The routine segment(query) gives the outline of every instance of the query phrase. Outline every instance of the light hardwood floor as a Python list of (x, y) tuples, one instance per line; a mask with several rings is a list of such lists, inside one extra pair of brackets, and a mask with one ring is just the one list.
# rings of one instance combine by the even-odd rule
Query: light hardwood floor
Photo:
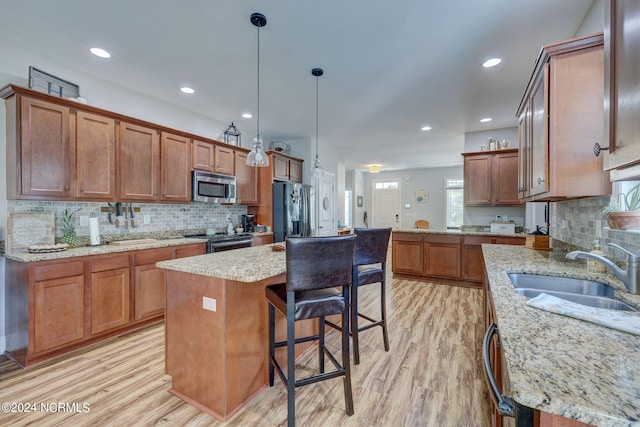
[[(360, 333), (361, 363), (352, 367), (355, 414), (350, 417), (345, 414), (342, 380), (336, 379), (298, 388), (296, 396), (296, 425), (307, 427), (436, 426), (489, 426), (488, 395), (481, 370), (480, 346), (483, 332), (482, 291), (477, 289), (390, 279), (388, 283), (388, 310), (390, 333), (390, 352), (384, 352), (380, 327)], [(21, 413), (0, 412), (0, 426), (175, 426), (286, 426), (286, 390), (277, 377), (275, 387), (264, 389), (229, 421), (223, 424), (169, 393), (170, 377), (164, 374), (163, 325), (157, 325), (65, 357), (57, 361), (22, 371), (5, 358), (0, 358), (0, 402), (36, 403), (37, 412)], [(359, 290), (364, 311), (378, 315), (378, 285), (368, 285)], [(316, 366), (316, 352), (310, 352), (297, 365), (301, 374), (307, 361), (311, 369)], [(47, 404), (71, 404), (69, 410), (42, 412), (40, 402)], [(339, 355), (339, 332), (331, 330), (327, 342)]]

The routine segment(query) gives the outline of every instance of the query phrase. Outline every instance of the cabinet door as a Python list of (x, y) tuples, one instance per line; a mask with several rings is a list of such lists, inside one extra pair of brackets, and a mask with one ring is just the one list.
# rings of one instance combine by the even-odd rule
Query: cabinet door
[(196, 243), (196, 244), (181, 246), (176, 249), (176, 254), (175, 258), (181, 258), (194, 256), (201, 255), (206, 253), (206, 243)]
[(130, 303), (130, 269), (128, 267), (118, 269), (96, 272), (91, 274), (91, 333), (94, 335), (129, 323)]
[(160, 156), (159, 137), (158, 132), (154, 129), (122, 122), (120, 128), (120, 199), (128, 201), (154, 201), (158, 200), (159, 182)]
[(33, 352), (37, 353), (49, 350), (82, 340), (84, 336), (84, 313), (85, 309), (84, 298), (84, 274), (48, 280), (34, 282), (34, 319)]
[(234, 150), (230, 148), (219, 146), (215, 146), (215, 151), (214, 172), (227, 175), (234, 175), (234, 171), (235, 159)]
[(273, 243), (273, 234), (269, 234), (271, 235), (254, 235), (253, 239), (252, 246), (257, 246), (262, 245), (269, 244)]
[(604, 31), (605, 43), (605, 142), (601, 145), (610, 147), (608, 152), (604, 152), (604, 170), (624, 167), (640, 161), (640, 101), (637, 95), (637, 91), (640, 86), (640, 75), (638, 71), (640, 64), (640, 52), (638, 48), (640, 41), (640, 29), (637, 24), (640, 20), (640, 3), (633, 0), (611, 0), (605, 2), (605, 27)]
[(491, 155), (485, 155), (464, 156), (464, 204), (468, 206), (492, 205), (492, 181), (491, 172), (492, 168), (491, 161)]
[(192, 159), (193, 169), (210, 172), (214, 172), (215, 146), (210, 143), (202, 141), (194, 140), (192, 146), (192, 151), (193, 161)]
[(161, 135), (161, 164), (160, 168), (161, 184), (161, 192), (160, 201), (181, 202), (187, 203), (191, 201), (191, 142), (189, 138), (174, 135), (163, 132)]
[(138, 321), (156, 316), (162, 315), (164, 311), (165, 297), (165, 270), (156, 268), (154, 264), (135, 266), (135, 297), (134, 320)]
[(235, 173), (237, 189), (237, 203), (245, 205), (258, 205), (258, 170), (259, 168), (246, 165), (247, 153), (238, 151), (235, 154)]
[(492, 156), (492, 197), (495, 206), (507, 206), (520, 205), (518, 189), (518, 173), (519, 161), (517, 152), (502, 153)]
[(424, 253), (426, 268), (426, 274), (435, 276), (457, 278), (461, 278), (461, 249), (459, 243), (425, 243)]
[(548, 191), (548, 164), (549, 160), (548, 155), (549, 151), (548, 132), (548, 97), (545, 92), (548, 85), (549, 64), (545, 64), (544, 68), (544, 72), (539, 73), (533, 86), (531, 100), (531, 122), (530, 171), (529, 193), (531, 197)]
[(530, 188), (529, 188), (531, 180), (530, 175), (530, 164), (531, 156), (530, 152), (531, 142), (530, 126), (531, 120), (531, 114), (530, 99), (524, 103), (523, 109), (519, 117), (518, 132), (518, 139), (519, 143), (518, 152), (519, 161), (518, 176), (518, 188), (519, 198), (523, 199), (529, 197), (530, 193)]
[(424, 260), (423, 251), (422, 236), (416, 236), (416, 240), (393, 240), (392, 244), (393, 272), (411, 274), (422, 275), (424, 270), (423, 265)]
[(489, 244), (494, 242), (493, 237), (483, 236), (465, 236), (464, 239), (462, 259), (463, 271), (463, 278), (466, 280), (478, 283), (482, 283), (484, 276), (484, 266), (482, 248), (482, 243)]
[(294, 182), (298, 183), (302, 183), (302, 177), (303, 173), (302, 168), (303, 165), (302, 162), (294, 160), (289, 160), (289, 179)]
[(289, 159), (276, 155), (272, 155), (272, 160), (273, 164), (272, 166), (273, 174), (273, 178), (283, 180), (289, 180)]
[(21, 142), (20, 155), (21, 195), (31, 198), (37, 197), (43, 199), (65, 199), (75, 192), (71, 188), (70, 165), (75, 162), (75, 146), (71, 147), (69, 117), (69, 108), (26, 97), (21, 97)]
[(115, 123), (113, 119), (89, 113), (78, 111), (76, 115), (76, 138), (77, 160), (76, 165), (77, 197), (81, 199), (114, 200), (116, 194), (116, 148)]

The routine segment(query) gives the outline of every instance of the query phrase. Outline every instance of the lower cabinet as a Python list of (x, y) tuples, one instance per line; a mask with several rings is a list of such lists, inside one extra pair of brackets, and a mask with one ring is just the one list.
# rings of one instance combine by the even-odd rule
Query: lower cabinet
[(482, 250), (482, 243), (524, 245), (526, 237), (490, 236), (475, 236), (457, 235), (453, 233), (427, 233), (397, 232), (393, 231), (392, 236), (392, 272), (399, 277), (405, 276), (409, 278), (427, 279), (471, 286), (482, 286), (484, 270)]
[(164, 314), (164, 271), (155, 268), (155, 261), (205, 254), (205, 243), (193, 244), (73, 258), (67, 258), (27, 263), (5, 259), (5, 293), (6, 355), (23, 367), (30, 366), (98, 341), (133, 330), (162, 319)]
[(252, 246), (256, 246), (273, 243), (273, 238), (274, 240), (273, 234), (269, 234), (267, 235), (254, 235), (253, 237)]

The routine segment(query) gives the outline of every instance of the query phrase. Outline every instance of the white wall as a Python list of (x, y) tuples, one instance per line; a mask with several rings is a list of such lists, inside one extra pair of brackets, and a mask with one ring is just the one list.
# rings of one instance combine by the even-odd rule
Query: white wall
[(585, 17), (582, 23), (576, 32), (575, 37), (591, 34), (598, 32), (603, 31), (604, 23), (604, 16), (605, 0), (595, 0), (592, 6)]
[[(0, 158), (0, 178), (0, 192), (0, 241), (6, 240), (6, 231), (5, 227), (6, 221), (7, 204), (6, 197), (6, 161), (4, 160), (6, 157), (6, 121), (4, 120), (5, 114), (5, 106), (4, 102), (0, 102), (0, 153), (4, 153)], [(0, 256), (0, 353), (4, 353), (6, 347), (5, 314), (4, 308), (5, 304), (5, 258)]]

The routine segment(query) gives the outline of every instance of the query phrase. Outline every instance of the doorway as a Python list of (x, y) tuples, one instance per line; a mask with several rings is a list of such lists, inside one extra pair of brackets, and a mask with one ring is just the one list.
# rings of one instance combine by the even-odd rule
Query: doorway
[(373, 181), (373, 186), (372, 223), (372, 227), (379, 228), (389, 227), (396, 229), (400, 229), (401, 199), (400, 179), (388, 179), (386, 180)]

